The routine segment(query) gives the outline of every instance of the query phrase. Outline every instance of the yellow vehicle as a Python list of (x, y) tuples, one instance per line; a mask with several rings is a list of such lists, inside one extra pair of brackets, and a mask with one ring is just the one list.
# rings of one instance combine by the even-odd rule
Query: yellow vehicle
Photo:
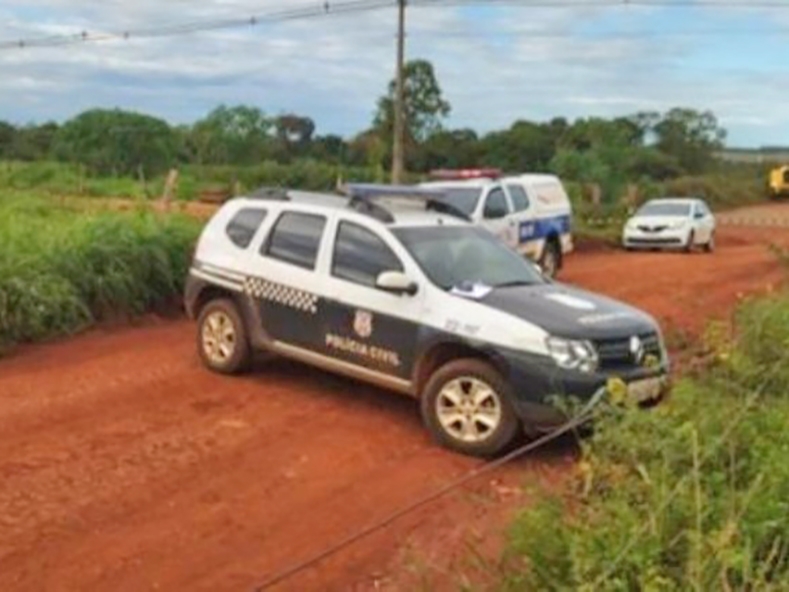
[(783, 198), (789, 198), (789, 165), (778, 167), (771, 171), (769, 181), (769, 192), (771, 199)]

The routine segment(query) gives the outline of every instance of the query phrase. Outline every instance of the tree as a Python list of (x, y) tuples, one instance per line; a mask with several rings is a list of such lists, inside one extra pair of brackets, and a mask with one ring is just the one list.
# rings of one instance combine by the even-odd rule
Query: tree
[[(451, 111), (451, 105), (445, 101), (432, 64), (425, 60), (415, 60), (404, 64), (404, 86), (405, 102), (404, 106), (406, 146), (413, 147), (441, 129), (441, 122)], [(388, 146), (392, 144), (394, 125), (394, 105), (396, 85), (394, 80), (389, 83), (388, 94), (379, 99), (373, 126)]]
[(11, 147), (11, 156), (16, 159), (28, 161), (32, 161), (48, 159), (52, 154), (54, 142), (60, 126), (53, 122), (49, 122), (39, 126), (31, 124), (17, 129)]
[(661, 152), (675, 158), (680, 165), (686, 172), (694, 174), (703, 172), (712, 164), (716, 151), (721, 149), (727, 133), (718, 124), (717, 118), (709, 111), (701, 112), (690, 109), (675, 108), (670, 111), (654, 127), (654, 132), (657, 137), (657, 147)]
[(555, 153), (555, 141), (549, 126), (527, 121), (517, 121), (509, 130), (490, 133), (483, 139), (483, 163), (487, 165), (501, 168), (508, 171), (519, 172), (544, 170), (549, 164)]
[(149, 116), (127, 111), (95, 109), (82, 113), (62, 126), (55, 136), (55, 153), (63, 160), (82, 163), (95, 173), (120, 175), (137, 174), (141, 169), (148, 177), (168, 170), (176, 160), (178, 142), (175, 133), (165, 121)]
[(222, 105), (214, 110), (194, 125), (191, 136), (190, 145), (196, 161), (200, 164), (210, 163), (215, 164), (255, 164), (265, 159), (272, 149), (272, 132), (275, 124), (258, 108), (241, 105), (232, 107)]
[(13, 145), (16, 133), (16, 128), (12, 125), (4, 121), (0, 121), (0, 158), (12, 158), (12, 145)]
[(476, 132), (469, 129), (447, 131), (441, 130), (431, 135), (419, 148), (413, 157), (413, 168), (418, 171), (425, 172), (435, 169), (444, 168), (465, 168), (472, 167), (478, 164), (481, 153), (481, 146)]

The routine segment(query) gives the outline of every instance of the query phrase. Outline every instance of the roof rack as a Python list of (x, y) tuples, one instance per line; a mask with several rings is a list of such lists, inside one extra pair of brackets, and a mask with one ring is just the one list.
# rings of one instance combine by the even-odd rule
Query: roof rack
[(427, 211), (433, 211), (459, 218), (465, 221), (470, 221), (469, 215), (446, 200), (444, 192), (436, 189), (412, 186), (376, 184), (347, 184), (341, 190), (350, 197), (348, 206), (357, 211), (371, 216), (385, 223), (393, 223), (395, 218), (389, 209), (374, 201), (377, 198), (383, 199), (390, 198), (401, 198), (424, 202)]
[(256, 199), (278, 201), (290, 201), (291, 199), (287, 189), (279, 187), (273, 187), (263, 186), (248, 195), (249, 198)]

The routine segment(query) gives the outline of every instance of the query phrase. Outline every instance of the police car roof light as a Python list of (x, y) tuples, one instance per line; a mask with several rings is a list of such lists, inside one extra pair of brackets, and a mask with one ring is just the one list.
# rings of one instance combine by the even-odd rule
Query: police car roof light
[(389, 210), (377, 203), (372, 203), (375, 198), (407, 198), (424, 202), (427, 210), (442, 213), (468, 221), (469, 217), (466, 213), (445, 200), (445, 195), (443, 191), (413, 186), (374, 184), (348, 184), (344, 187), (344, 191), (350, 198), (349, 207), (366, 214), (371, 215), (386, 223), (394, 223), (394, 218)]
[(502, 175), (502, 170), (493, 168), (480, 168), (478, 169), (439, 169), (430, 172), (430, 177), (437, 180), (458, 180), (481, 179), (499, 179)]

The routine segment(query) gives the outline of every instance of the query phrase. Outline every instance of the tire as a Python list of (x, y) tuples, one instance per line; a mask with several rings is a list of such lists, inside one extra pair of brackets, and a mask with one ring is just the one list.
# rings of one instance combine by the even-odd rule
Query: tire
[[(447, 448), (467, 455), (486, 458), (495, 456), (508, 450), (517, 440), (521, 433), (521, 425), (512, 406), (511, 389), (500, 373), (488, 363), (474, 359), (461, 359), (447, 364), (435, 372), (426, 385), (421, 398), (421, 411), (424, 423), (434, 439)], [(474, 402), (471, 395), (476, 388), (482, 399)], [(443, 415), (438, 409), (444, 409)]]
[(539, 261), (541, 267), (545, 276), (551, 279), (556, 277), (561, 266), (561, 253), (555, 240), (549, 239), (546, 243)]
[(210, 302), (204, 306), (198, 318), (197, 345), (199, 355), (204, 365), (209, 369), (218, 373), (231, 375), (239, 373), (247, 367), (251, 356), (247, 334), (243, 319), (237, 307), (233, 301), (228, 299), (217, 299)]
[(695, 231), (691, 231), (688, 237), (687, 243), (686, 244), (683, 250), (687, 253), (691, 253), (693, 250), (695, 242)]
[(715, 233), (711, 234), (710, 239), (704, 246), (704, 251), (707, 253), (713, 253), (715, 249), (715, 238), (714, 234)]

